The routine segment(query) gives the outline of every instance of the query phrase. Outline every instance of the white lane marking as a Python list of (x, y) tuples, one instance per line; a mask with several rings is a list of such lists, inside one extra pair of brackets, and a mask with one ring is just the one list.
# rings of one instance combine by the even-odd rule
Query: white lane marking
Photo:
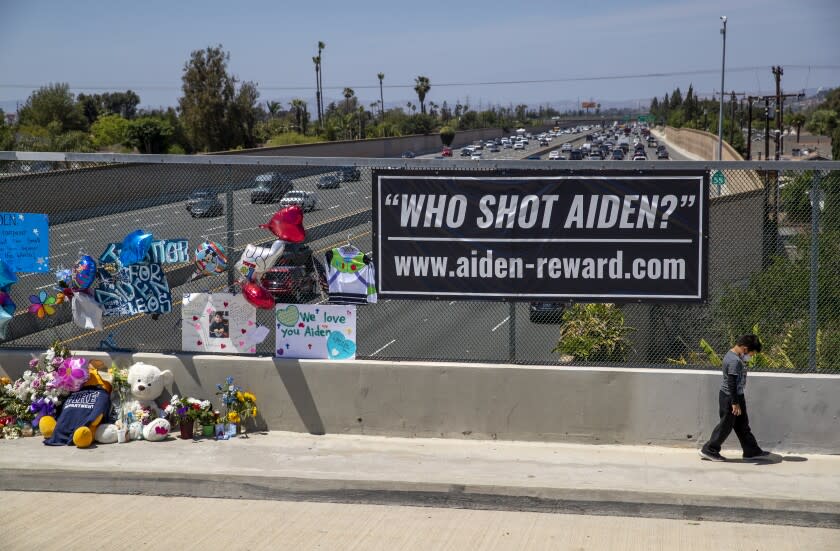
[(371, 197), (372, 196), (365, 196), (365, 199), (367, 199)]
[(61, 243), (64, 245), (70, 245), (85, 242), (83, 241), (87, 241), (85, 239), (81, 239), (79, 240), (72, 241)]
[(40, 290), (48, 288), (53, 287), (57, 284), (52, 283), (39, 287), (34, 288), (37, 290)]
[(67, 234), (60, 234), (60, 237), (66, 237), (69, 235)]
[(92, 232), (96, 230), (97, 229), (93, 227), (87, 229), (89, 230), (87, 231)]
[(491, 332), (495, 332), (496, 330), (510, 320), (510, 316), (508, 316), (498, 324), (491, 330)]
[(335, 208), (337, 208), (341, 205), (334, 205), (336, 206), (329, 207), (328, 210), (331, 210)]
[(447, 304), (450, 305), (450, 306), (454, 304), (455, 304), (456, 301), (451, 301)]
[(157, 222), (159, 223), (151, 224), (147, 224), (146, 227), (149, 228), (163, 225), (165, 223), (163, 222)]
[(395, 342), (396, 342), (396, 339), (394, 339), (389, 342), (371, 354), (371, 356), (375, 356), (376, 355)]

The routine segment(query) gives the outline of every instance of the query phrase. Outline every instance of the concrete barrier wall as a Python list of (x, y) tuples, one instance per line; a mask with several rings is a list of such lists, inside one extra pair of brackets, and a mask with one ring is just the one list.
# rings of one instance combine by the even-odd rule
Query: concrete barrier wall
[[(427, 135), (415, 135), (385, 138), (374, 138), (361, 140), (326, 142), (308, 144), (258, 148), (246, 150), (219, 152), (214, 155), (284, 156), (383, 158), (400, 157), (405, 151), (412, 151), (416, 154), (427, 154), (442, 151), (442, 143), (438, 132)], [(504, 135), (503, 130), (499, 128), (489, 128), (456, 132), (452, 147), (459, 147), (470, 144), (477, 140), (488, 140)]]
[[(707, 439), (718, 419), (717, 398), (721, 375), (715, 371), (510, 366), (506, 365), (465, 365), (434, 363), (357, 361), (343, 362), (278, 360), (269, 358), (143, 354), (110, 357), (103, 353), (76, 353), (126, 365), (139, 360), (174, 372), (175, 382), (168, 392), (216, 400), (214, 387), (231, 374), (236, 383), (256, 393), (260, 413), (258, 421), (265, 429), (315, 433), (344, 433), (412, 437), (434, 437), (634, 444), (660, 444), (692, 447)], [(780, 450), (826, 453), (840, 453), (840, 433), (837, 429), (840, 416), (840, 376), (751, 373), (746, 396), (752, 428), (763, 447)], [(27, 366), (28, 352), (0, 352), (0, 373), (16, 379)], [(737, 447), (737, 439), (732, 435), (728, 445)]]
[[(666, 140), (683, 149), (704, 159), (713, 160), (717, 160), (718, 139), (716, 135), (707, 132), (694, 129), (682, 128), (677, 128), (666, 126), (663, 130)], [(722, 160), (727, 161), (744, 161), (743, 157), (727, 142), (723, 140), (722, 156)]]

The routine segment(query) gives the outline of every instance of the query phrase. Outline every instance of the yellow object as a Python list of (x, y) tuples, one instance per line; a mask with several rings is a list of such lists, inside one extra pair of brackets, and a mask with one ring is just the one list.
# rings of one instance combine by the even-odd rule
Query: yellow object
[(40, 420), (38, 426), (41, 433), (45, 439), (51, 437), (54, 431), (57, 422), (54, 416), (43, 416)]
[(228, 420), (232, 423), (237, 423), (240, 421), (240, 417), (238, 413), (234, 411), (235, 412), (229, 412), (228, 415)]
[(108, 393), (112, 392), (112, 385), (110, 381), (106, 380), (106, 378), (111, 376), (107, 373), (102, 373), (94, 367), (89, 367), (89, 378), (83, 387), (93, 387), (100, 386), (105, 389)]
[(77, 428), (73, 435), (73, 442), (77, 447), (82, 448), (86, 448), (90, 446), (93, 442), (93, 433), (89, 427), (85, 426)]

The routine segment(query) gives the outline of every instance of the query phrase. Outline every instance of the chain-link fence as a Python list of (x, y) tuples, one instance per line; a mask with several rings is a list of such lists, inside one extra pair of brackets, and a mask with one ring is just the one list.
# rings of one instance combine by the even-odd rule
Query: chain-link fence
[[(465, 300), (461, 297), (432, 297), (428, 300), (400, 300), (386, 296), (358, 308), (357, 358), (560, 365), (610, 365), (618, 367), (713, 367), (739, 334), (757, 332), (764, 343), (764, 352), (756, 358), (755, 368), (799, 372), (837, 372), (840, 368), (840, 162), (732, 162), (466, 161), (446, 159), (395, 159), (174, 156), (0, 153), (0, 179), (4, 213), (46, 213), (49, 225), (49, 271), (20, 273), (8, 296), (16, 305), (0, 347), (43, 349), (57, 339), (74, 349), (173, 352), (181, 351), (181, 304), (184, 293), (236, 290), (233, 266), (247, 244), (267, 246), (275, 237), (261, 228), (279, 208), (281, 197), (297, 196), (305, 208), (306, 243), (287, 249), (263, 282), (281, 303), (319, 303), (327, 301), (323, 269), (325, 252), (348, 242), (371, 256), (374, 250), (372, 171), (394, 167), (429, 174), (445, 171), (487, 171), (487, 176), (522, 170), (533, 176), (599, 170), (631, 176), (677, 170), (705, 170), (711, 183), (708, 201), (708, 292), (703, 303), (658, 303), (626, 301), (615, 305), (599, 303)], [(106, 316), (103, 331), (82, 329), (73, 323), (68, 303), (51, 305), (52, 315), (41, 305), (57, 297), (56, 270), (73, 268), (84, 253), (98, 260), (136, 228), (152, 233), (163, 254), (172, 249), (162, 268), (172, 296), (171, 313)], [(208, 241), (222, 246), (228, 258), (226, 271), (194, 280), (196, 247)], [(273, 328), (274, 310), (257, 310), (257, 322)], [(257, 355), (275, 354), (273, 335), (256, 347)], [(375, 264), (392, 261), (374, 256)]]

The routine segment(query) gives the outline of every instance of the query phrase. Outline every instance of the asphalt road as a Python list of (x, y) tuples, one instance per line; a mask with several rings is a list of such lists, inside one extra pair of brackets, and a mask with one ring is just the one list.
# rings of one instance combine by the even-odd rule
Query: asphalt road
[[(468, 302), (460, 301), (402, 301), (382, 300), (378, 304), (359, 307), (357, 355), (378, 358), (556, 363), (559, 355), (551, 352), (558, 339), (558, 325), (553, 323), (530, 323), (527, 303)], [(204, 291), (217, 292), (224, 290), (228, 282), (225, 275), (207, 277), (190, 282), (191, 262), (166, 266), (174, 303), (173, 311), (155, 318), (145, 315), (105, 318), (105, 331), (86, 331), (69, 322), (69, 305), (59, 306), (59, 315), (40, 320), (26, 311), (29, 295), (40, 290), (52, 291), (55, 282), (52, 274), (22, 274), (13, 289), (13, 298), (18, 306), (13, 328), (13, 334), (26, 334), (3, 344), (18, 347), (42, 347), (57, 338), (77, 349), (97, 349), (110, 334), (117, 347), (150, 351), (180, 351), (180, 298), (184, 293)], [(186, 211), (184, 200), (51, 226), (51, 268), (72, 267), (81, 251), (97, 258), (110, 242), (121, 242), (126, 234), (138, 228), (153, 232), (156, 239), (188, 238), (191, 252), (202, 240), (209, 239), (227, 245), (225, 216), (193, 219)], [(308, 243), (313, 250), (320, 253), (349, 241), (365, 252), (372, 251), (370, 217), (371, 205), (370, 170), (363, 168), (360, 181), (343, 183), (340, 189), (316, 190), (318, 175), (294, 179), (295, 189), (315, 191), (319, 199), (317, 209), (305, 215)], [(267, 222), (277, 209), (277, 204), (251, 205), (249, 189), (232, 191), (234, 225), (232, 262), (247, 243), (269, 243), (274, 236), (257, 225)], [(483, 152), (483, 159), (522, 159), (548, 149), (532, 139), (525, 150), (502, 149), (497, 153)], [(580, 146), (584, 135), (562, 135), (551, 142), (550, 148), (558, 148), (568, 140)], [(273, 332), (258, 349), (259, 354), (274, 354)], [(271, 327), (273, 312), (259, 310), (258, 322)], [(454, 159), (459, 159), (460, 149), (456, 149)], [(324, 298), (316, 297), (312, 302), (322, 302)]]

